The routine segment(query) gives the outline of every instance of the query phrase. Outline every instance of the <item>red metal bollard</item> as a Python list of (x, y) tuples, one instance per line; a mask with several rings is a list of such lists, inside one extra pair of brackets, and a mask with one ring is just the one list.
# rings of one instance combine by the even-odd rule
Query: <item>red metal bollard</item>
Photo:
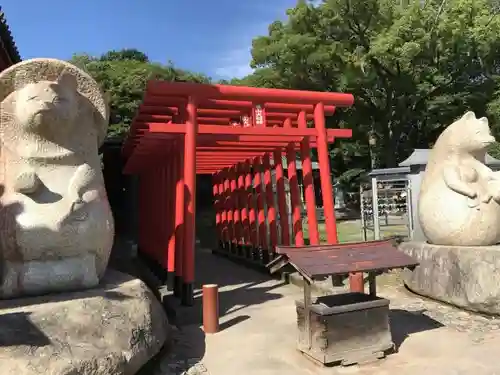
[(202, 286), (202, 294), (203, 316), (203, 326), (205, 334), (211, 334), (219, 332), (219, 311), (218, 290), (218, 286), (215, 284), (207, 284)]

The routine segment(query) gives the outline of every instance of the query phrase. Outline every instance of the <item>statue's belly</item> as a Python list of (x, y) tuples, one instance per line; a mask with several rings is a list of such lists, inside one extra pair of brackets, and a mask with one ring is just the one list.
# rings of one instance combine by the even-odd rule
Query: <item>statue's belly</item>
[(44, 216), (44, 211), (52, 209), (48, 207), (39, 207), (39, 210), (23, 212), (16, 217), (16, 240), (18, 249), (21, 253), (23, 260), (45, 259), (80, 255), (85, 252), (100, 253), (110, 251), (113, 239), (113, 219), (108, 203), (101, 201), (85, 203), (81, 208), (69, 215), (64, 215), (60, 213), (54, 217), (47, 212)]
[(500, 242), (500, 205), (494, 200), (484, 203), (477, 200), (473, 200), (447, 189), (436, 189), (436, 192), (429, 191), (419, 197), (418, 214), (422, 230), (430, 243), (442, 245), (467, 246), (480, 246), (491, 245)]

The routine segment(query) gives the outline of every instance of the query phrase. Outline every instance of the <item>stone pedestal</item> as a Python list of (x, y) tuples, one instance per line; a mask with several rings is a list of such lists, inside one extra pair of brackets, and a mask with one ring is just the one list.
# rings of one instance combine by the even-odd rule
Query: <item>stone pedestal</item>
[(32, 375), (43, 374), (59, 375), (80, 374), (109, 375), (133, 375), (159, 351), (169, 335), (169, 326), (162, 306), (143, 282), (130, 276), (114, 271), (108, 271), (100, 285), (96, 288), (85, 291), (0, 301), (0, 353), (2, 374)]
[(500, 246), (485, 246), (469, 247), (432, 245), (424, 242), (405, 242), (399, 245), (399, 249), (419, 261), (420, 265), (416, 267), (414, 271), (405, 270), (405, 283), (409, 289), (421, 295), (444, 302), (472, 311), (489, 314), (500, 314)]

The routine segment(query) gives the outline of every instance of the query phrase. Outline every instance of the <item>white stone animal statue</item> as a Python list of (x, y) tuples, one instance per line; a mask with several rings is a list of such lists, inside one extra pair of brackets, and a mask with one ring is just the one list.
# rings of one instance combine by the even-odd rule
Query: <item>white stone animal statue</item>
[(492, 171), (485, 163), (486, 148), (496, 140), (491, 134), (488, 121), (485, 117), (477, 119), (473, 112), (468, 112), (444, 130), (437, 140), (429, 156), (429, 160), (423, 178), (418, 203), (418, 215), (423, 232), (430, 243), (438, 245), (461, 246), (486, 246), (500, 243), (500, 173)]
[(105, 189), (98, 151), (107, 131), (109, 109), (104, 96), (95, 80), (74, 65), (63, 61), (43, 58), (23, 61), (0, 73), (0, 194), (0, 246), (1, 272), (0, 298), (7, 298), (89, 288), (97, 285), (105, 272), (114, 238), (114, 224)]

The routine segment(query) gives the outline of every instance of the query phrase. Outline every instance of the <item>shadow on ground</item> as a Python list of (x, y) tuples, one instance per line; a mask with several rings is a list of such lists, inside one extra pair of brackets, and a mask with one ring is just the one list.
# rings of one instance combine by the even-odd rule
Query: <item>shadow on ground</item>
[(174, 332), (172, 340), (163, 347), (161, 351), (138, 371), (136, 375), (167, 374), (178, 375), (184, 374), (192, 368), (197, 366), (202, 360), (205, 354), (206, 349), (205, 340), (205, 334), (201, 328), (197, 326), (192, 325), (183, 327), (179, 330)]
[[(175, 310), (175, 315), (169, 315), (170, 322), (176, 326), (172, 342), (159, 353), (154, 360), (141, 370), (140, 375), (148, 375), (152, 373), (160, 366), (162, 373), (180, 374), (192, 367), (196, 367), (198, 362), (204, 357), (206, 348), (205, 339), (205, 334), (202, 329), (202, 297), (201, 288), (203, 284), (217, 284), (219, 288), (219, 314), (221, 318), (220, 331), (229, 329), (251, 318), (247, 314), (238, 314), (239, 310), (249, 306), (258, 305), (268, 301), (281, 298), (282, 294), (273, 292), (273, 290), (284, 284), (273, 280), (267, 275), (241, 266), (221, 257), (215, 256), (209, 251), (197, 249), (196, 258), (196, 278), (194, 306), (190, 307), (181, 306), (178, 300), (171, 295), (164, 296), (164, 304), (170, 306), (171, 310)], [(223, 317), (231, 312), (229, 319)]]
[[(273, 281), (270, 276), (234, 263), (227, 259), (214, 255), (209, 250), (197, 250), (197, 263), (196, 268), (197, 276), (194, 302), (194, 306), (188, 308), (180, 306), (171, 296), (167, 303), (177, 305), (176, 310), (175, 324), (179, 326), (194, 324), (202, 324), (202, 297), (201, 288), (203, 284), (217, 284), (219, 288), (219, 314), (221, 318), (230, 313), (233, 314), (240, 310), (250, 306), (260, 305), (265, 302), (281, 298), (283, 294), (272, 292), (285, 283)], [(231, 317), (232, 323), (226, 322), (222, 324), (221, 328), (227, 328), (247, 319), (242, 315), (238, 317)]]
[(46, 346), (51, 344), (50, 339), (34, 324), (32, 322), (30, 318), (30, 313), (22, 312), (16, 312), (14, 313), (10, 313), (0, 314), (0, 340), (0, 347), (17, 346), (25, 346), (34, 350), (38, 347)]
[(412, 334), (431, 330), (444, 327), (444, 325), (424, 314), (425, 311), (410, 311), (398, 309), (392, 309), (389, 316), (393, 342), (394, 342), (397, 351), (407, 337), (408, 337)]

